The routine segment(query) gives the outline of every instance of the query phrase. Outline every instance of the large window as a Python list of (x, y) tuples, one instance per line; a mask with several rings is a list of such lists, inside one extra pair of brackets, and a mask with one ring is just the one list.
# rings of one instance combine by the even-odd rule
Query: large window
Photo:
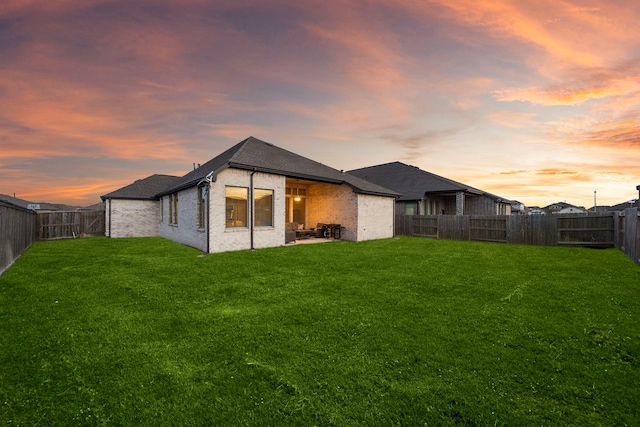
[(198, 193), (199, 197), (198, 204), (198, 228), (205, 228), (206, 218), (206, 199), (208, 187), (200, 187)]
[(174, 193), (169, 196), (169, 224), (173, 225), (177, 225), (178, 223), (178, 193)]
[(273, 190), (259, 189), (254, 189), (254, 216), (255, 226), (273, 226)]
[(226, 203), (225, 222), (227, 228), (240, 227), (248, 227), (247, 215), (248, 193), (248, 188), (227, 186), (225, 190), (226, 196)]

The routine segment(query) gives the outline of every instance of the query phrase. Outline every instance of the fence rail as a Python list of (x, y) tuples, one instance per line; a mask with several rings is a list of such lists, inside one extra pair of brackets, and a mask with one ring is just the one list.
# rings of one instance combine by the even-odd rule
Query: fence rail
[(0, 202), (0, 274), (6, 270), (36, 240), (37, 235), (36, 230), (36, 213), (32, 211), (4, 202)]
[(57, 211), (55, 212), (39, 212), (37, 216), (38, 220), (37, 224), (38, 234), (38, 240), (46, 240), (95, 236), (104, 235), (105, 231), (105, 211)]
[(503, 216), (449, 215), (408, 216), (401, 215), (396, 217), (396, 234), (400, 234), (439, 239), (480, 241), (534, 245), (564, 245), (598, 247), (614, 247), (620, 249), (636, 262), (640, 264), (640, 229), (639, 212), (636, 207), (620, 212), (612, 212), (585, 216), (579, 215), (507, 215)]

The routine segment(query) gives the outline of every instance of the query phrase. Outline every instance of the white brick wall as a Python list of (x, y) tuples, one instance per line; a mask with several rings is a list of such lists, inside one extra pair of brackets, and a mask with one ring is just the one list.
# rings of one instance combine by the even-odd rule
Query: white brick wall
[(357, 239), (359, 241), (387, 238), (393, 237), (394, 229), (394, 213), (395, 199), (391, 197), (383, 197), (370, 195), (358, 194), (358, 216)]
[(106, 229), (105, 234), (113, 238), (134, 237), (147, 237), (159, 235), (159, 201), (140, 200), (109, 199), (106, 204)]
[(164, 195), (162, 205), (162, 221), (159, 228), (160, 235), (166, 238), (201, 250), (206, 252), (206, 237), (205, 228), (198, 228), (198, 206), (199, 188), (192, 187), (178, 192), (178, 220), (177, 225), (169, 224), (169, 211), (170, 197)]
[[(218, 175), (216, 181), (212, 183), (210, 194), (210, 253), (247, 249), (251, 249), (251, 236), (249, 227), (227, 228), (225, 221), (226, 206), (225, 191), (226, 186), (250, 187), (251, 172), (237, 169), (226, 169)], [(272, 227), (256, 227), (254, 231), (254, 248), (262, 248), (279, 246), (284, 244), (285, 236), (285, 177), (276, 175), (261, 173), (254, 173), (253, 180), (255, 189), (274, 189), (274, 223)]]

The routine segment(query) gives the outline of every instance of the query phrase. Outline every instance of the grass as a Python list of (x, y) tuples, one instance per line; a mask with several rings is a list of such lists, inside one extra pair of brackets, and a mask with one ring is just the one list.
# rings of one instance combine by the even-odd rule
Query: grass
[(366, 425), (405, 426), (412, 425), (477, 426), (512, 425), (637, 425), (640, 415), (640, 268), (618, 251), (455, 242), (404, 237), (363, 243), (341, 242), (209, 255), (160, 238), (120, 239), (100, 238), (37, 242), (0, 279), (0, 421), (8, 425)]

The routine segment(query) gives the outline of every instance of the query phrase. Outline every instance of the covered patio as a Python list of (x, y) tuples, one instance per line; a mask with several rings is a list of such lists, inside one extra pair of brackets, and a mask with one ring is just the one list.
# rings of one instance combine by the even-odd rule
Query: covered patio
[(289, 235), (286, 239), (287, 243), (293, 240), (300, 242), (318, 242), (336, 239), (341, 239), (347, 226), (347, 218), (341, 215), (341, 196), (345, 191), (344, 185), (313, 181), (306, 179), (287, 178), (285, 194), (285, 218), (286, 230)]

